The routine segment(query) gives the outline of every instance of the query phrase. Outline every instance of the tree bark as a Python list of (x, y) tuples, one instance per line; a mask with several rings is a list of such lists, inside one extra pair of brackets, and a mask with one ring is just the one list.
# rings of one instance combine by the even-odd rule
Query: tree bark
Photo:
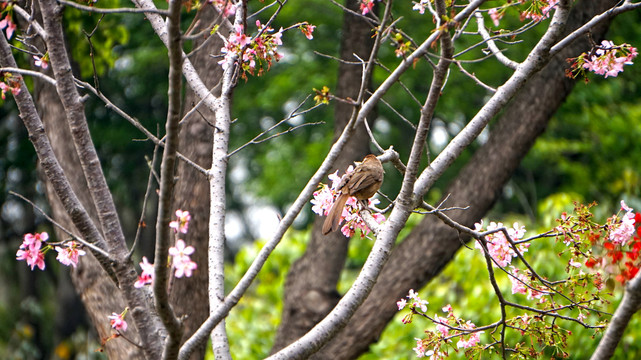
[[(331, 233), (326, 236), (322, 235), (321, 228), (325, 217), (317, 217), (314, 223), (310, 241), (303, 256), (293, 264), (288, 274), (285, 286), (285, 295), (282, 318), (272, 351), (274, 353), (297, 339), (308, 331), (332, 310), (340, 298), (336, 286), (345, 263), (349, 241), (340, 231)], [(358, 61), (353, 54), (357, 54), (361, 59), (367, 59), (373, 47), (372, 27), (366, 20), (344, 11), (343, 32), (341, 43), (340, 58), (350, 62)], [(336, 162), (335, 167), (341, 176), (347, 167), (370, 153), (369, 138), (365, 126), (361, 125), (355, 132)], [(339, 97), (356, 99), (361, 85), (362, 77), (362, 65), (340, 63), (335, 95)], [(355, 110), (353, 106), (343, 102), (336, 102), (335, 109), (334, 140), (339, 137)], [(347, 0), (346, 8), (359, 12), (359, 1)], [(372, 114), (370, 119), (374, 119), (376, 115)], [(366, 80), (369, 84), (371, 78)]]
[[(62, 104), (54, 87), (42, 81), (34, 78), (34, 98), (47, 135), (51, 142), (54, 152), (76, 195), (95, 223), (99, 223), (97, 212), (93, 204), (67, 122)], [(119, 290), (92, 254), (88, 251), (86, 256), (81, 257), (76, 268), (72, 268), (70, 273), (73, 285), (81, 300), (97, 332), (98, 341), (109, 338), (113, 333), (107, 316), (114, 312), (120, 312), (127, 306)], [(114, 341), (108, 341), (102, 348), (110, 359), (144, 359), (143, 353), (140, 349), (128, 342), (122, 339)], [(52, 217), (66, 228), (78, 233), (49, 182), (45, 177), (41, 176), (46, 185), (46, 196), (51, 207)], [(133, 321), (129, 321), (130, 326), (126, 335), (135, 341), (139, 341), (137, 331)], [(67, 239), (68, 235), (56, 228), (55, 232), (58, 239)], [(35, 18), (40, 19), (39, 8), (36, 4)], [(21, 28), (26, 29), (30, 25), (21, 23)], [(43, 45), (40, 41), (37, 46), (42, 49)]]
[[(471, 226), (482, 218), (496, 201), (503, 187), (546, 126), (551, 117), (571, 91), (575, 82), (565, 77), (566, 58), (573, 57), (591, 48), (585, 36), (569, 46), (558, 54), (553, 60), (528, 82), (506, 109), (491, 134), (489, 141), (478, 150), (449, 186), (446, 193), (451, 195), (445, 206), (469, 206), (469, 210), (448, 212), (449, 216), (463, 225)], [(457, 232), (433, 216), (427, 216), (394, 251), (372, 292), (342, 332), (313, 357), (315, 358), (352, 359), (365, 352), (372, 343), (376, 342), (386, 325), (397, 312), (396, 301), (405, 296), (411, 288), (420, 289), (441, 272), (461, 246), (462, 240)], [(616, 2), (585, 1), (573, 9), (567, 28), (573, 30), (595, 15), (614, 5)], [(607, 29), (607, 25), (602, 25), (591, 31), (595, 39), (601, 38)]]
[[(87, 187), (66, 121), (63, 108), (58, 98), (55, 88), (47, 84), (42, 83), (34, 87), (37, 89), (36, 100), (46, 132), (52, 144), (54, 152), (80, 201), (87, 210), (94, 222), (98, 222), (97, 214)], [(106, 339), (111, 336), (112, 332), (108, 317), (113, 312), (119, 313), (127, 306), (116, 286), (94, 257), (88, 251), (86, 256), (81, 257), (77, 267), (71, 270), (72, 281), (98, 334), (99, 340)], [(103, 348), (110, 359), (144, 359), (143, 351), (122, 339), (108, 341)], [(74, 226), (48, 181), (47, 182), (47, 197), (52, 210), (52, 217), (66, 228), (75, 230)], [(130, 326), (127, 332), (127, 336), (139, 342), (137, 332), (133, 321), (129, 321)], [(64, 239), (69, 236), (56, 228), (56, 235), (58, 239)]]

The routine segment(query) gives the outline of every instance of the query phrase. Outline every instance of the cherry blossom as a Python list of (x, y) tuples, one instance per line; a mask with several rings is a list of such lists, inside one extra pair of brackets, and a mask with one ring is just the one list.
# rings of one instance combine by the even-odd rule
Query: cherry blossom
[(502, 17), (503, 17), (504, 13), (503, 11), (500, 11), (500, 8), (491, 8), (493, 9), (489, 9), (488, 14), (489, 14), (492, 21), (495, 26), (499, 26), (499, 22)]
[(5, 29), (7, 39), (10, 40), (17, 26), (16, 25), (12, 20), (10, 12), (9, 14), (8, 12), (4, 19), (0, 21), (0, 30)]
[(316, 27), (315, 25), (305, 24), (307, 23), (303, 24), (299, 27), (301, 31), (306, 37), (308, 40), (312, 40), (313, 38), (313, 31), (314, 31)]
[(64, 265), (68, 266), (70, 265), (75, 268), (79, 260), (79, 256), (83, 256), (87, 253), (84, 250), (80, 249), (80, 245), (73, 241), (69, 241), (64, 247), (56, 246), (55, 249), (58, 253), (57, 260)]
[(120, 314), (115, 313), (111, 313), (113, 314), (107, 317), (110, 319), (110, 323), (112, 328), (122, 332), (126, 332), (128, 325), (124, 318), (128, 309), (126, 309)]
[(180, 239), (176, 241), (176, 245), (169, 249), (169, 253), (173, 258), (172, 263), (172, 267), (176, 270), (174, 275), (178, 278), (184, 277), (190, 277), (195, 269), (197, 268), (197, 264), (191, 260), (189, 256), (194, 253), (195, 249), (191, 246), (185, 246), (184, 241)]
[(33, 57), (35, 61), (34, 60), (34, 65), (43, 69), (47, 69), (48, 67), (48, 56), (47, 54), (42, 57), (41, 57), (34, 55)]
[(635, 232), (635, 214), (633, 213), (633, 209), (628, 207), (622, 199), (621, 204), (621, 209), (627, 212), (622, 216), (621, 221), (611, 231), (609, 237), (610, 241), (616, 245), (620, 245), (623, 246), (631, 239)]
[(42, 243), (48, 240), (48, 233), (43, 232), (34, 234), (29, 233), (24, 235), (23, 242), (20, 246), (16, 254), (16, 260), (25, 260), (28, 266), (30, 266), (32, 271), (37, 266), (40, 270), (44, 270), (45, 266), (44, 257), (44, 252), (41, 251)]
[(360, 7), (360, 8), (362, 15), (365, 15), (369, 13), (373, 8), (374, 4), (374, 0), (361, 0)]
[(139, 264), (142, 270), (142, 272), (139, 276), (137, 281), (135, 283), (133, 287), (140, 288), (146, 285), (150, 285), (153, 283), (155, 271), (154, 273), (154, 265), (149, 263), (146, 257), (144, 255), (142, 258), (142, 262)]
[(188, 211), (184, 211), (180, 210), (176, 210), (175, 214), (178, 219), (174, 221), (170, 222), (169, 227), (175, 230), (175, 232), (179, 232), (185, 234), (188, 232), (188, 226), (191, 219), (191, 215)]
[(236, 8), (236, 7), (231, 0), (209, 0), (209, 2), (213, 4), (215, 7), (223, 16), (228, 17), (234, 14), (235, 14)]
[[(499, 266), (504, 267), (510, 264), (512, 260), (512, 258), (517, 256), (517, 254), (512, 247), (502, 231), (499, 231), (486, 236), (487, 248), (490, 256), (496, 261)], [(525, 233), (525, 228), (517, 223), (514, 223), (512, 228), (507, 228), (508, 234), (513, 241), (516, 241), (522, 238)], [(501, 223), (491, 222), (486, 231), (494, 231), (505, 226)], [(527, 251), (529, 244), (525, 243), (517, 246), (518, 250), (522, 254)], [(482, 227), (482, 223), (475, 223), (475, 231), (481, 231)], [(482, 250), (483, 248), (481, 244), (477, 240), (475, 247)]]

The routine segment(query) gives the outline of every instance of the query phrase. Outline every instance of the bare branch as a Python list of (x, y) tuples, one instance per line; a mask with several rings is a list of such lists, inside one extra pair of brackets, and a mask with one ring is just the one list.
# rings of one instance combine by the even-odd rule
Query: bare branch
[(151, 13), (160, 15), (164, 16), (168, 16), (169, 14), (168, 10), (156, 9), (150, 9), (128, 8), (112, 8), (108, 9), (104, 8), (95, 8), (97, 7), (83, 5), (75, 2), (64, 0), (56, 0), (58, 3), (74, 8), (84, 11), (102, 14), (113, 14), (136, 13)]
[(511, 69), (516, 70), (519, 64), (511, 59), (507, 58), (497, 46), (495, 42), (490, 37), (490, 35), (485, 27), (482, 13), (478, 10), (475, 15), (477, 21), (477, 25), (479, 33), (482, 37), (487, 43), (490, 50), (494, 55), (499, 62)]

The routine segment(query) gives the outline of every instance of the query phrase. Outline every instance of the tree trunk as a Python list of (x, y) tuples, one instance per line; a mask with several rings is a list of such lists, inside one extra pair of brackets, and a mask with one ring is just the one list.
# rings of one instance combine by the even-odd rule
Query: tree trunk
[[(282, 318), (272, 351), (273, 353), (286, 346), (307, 332), (333, 309), (340, 298), (336, 286), (345, 263), (349, 241), (340, 231), (323, 236), (321, 230), (324, 218), (317, 217), (314, 223), (310, 242), (304, 255), (293, 264), (288, 274), (285, 286), (285, 295)], [(343, 35), (341, 42), (340, 58), (350, 62), (358, 61), (353, 54), (357, 54), (361, 59), (367, 59), (373, 46), (372, 26), (361, 18), (349, 13), (344, 12)], [(341, 176), (347, 167), (355, 161), (359, 161), (370, 152), (369, 137), (363, 124), (355, 132), (336, 162), (335, 167)], [(340, 63), (337, 86), (335, 94), (339, 97), (356, 99), (361, 85), (362, 73), (362, 65)], [(342, 102), (335, 102), (335, 114), (334, 139), (339, 137), (352, 115), (355, 107)], [(346, 8), (359, 12), (359, 1), (347, 0)], [(374, 119), (376, 114), (372, 113), (369, 119)], [(372, 80), (367, 78), (368, 83)]]
[[(34, 86), (37, 91), (36, 100), (42, 120), (54, 151), (78, 198), (90, 215), (94, 222), (98, 223), (98, 218), (90, 195), (87, 186), (65, 117), (60, 115), (65, 113), (54, 87), (48, 84), (41, 83)], [(86, 256), (81, 257), (77, 267), (71, 270), (72, 281), (97, 332), (100, 341), (111, 337), (112, 331), (108, 317), (113, 312), (120, 313), (127, 306), (119, 290), (91, 253), (87, 252)], [(141, 350), (123, 339), (115, 339), (107, 342), (103, 348), (110, 359), (145, 359)], [(53, 189), (47, 180), (47, 195), (52, 211), (53, 218), (67, 229), (76, 230)], [(135, 341), (139, 341), (134, 322), (130, 321), (130, 326), (127, 332), (127, 336)], [(65, 239), (69, 237), (56, 228), (57, 239)]]
[[(445, 206), (469, 206), (469, 210), (448, 212), (448, 216), (467, 226), (472, 226), (484, 216), (498, 198), (503, 187), (540, 134), (544, 131), (547, 123), (572, 89), (575, 82), (565, 77), (566, 58), (574, 57), (591, 48), (586, 36), (572, 44), (560, 53), (534, 77), (530, 80), (508, 106), (493, 130), (488, 142), (479, 149), (450, 185), (446, 193), (451, 195)], [(372, 343), (376, 342), (386, 325), (397, 312), (396, 301), (407, 295), (409, 289), (420, 289), (441, 272), (461, 246), (461, 240), (458, 233), (433, 216), (426, 216), (394, 251), (372, 292), (347, 325), (334, 339), (316, 354), (313, 358), (352, 359), (365, 352)], [(574, 29), (595, 15), (614, 5), (616, 1), (584, 1), (573, 9), (567, 28)], [(601, 38), (607, 29), (607, 24), (596, 28), (591, 32), (595, 39)]]
[[(191, 258), (198, 266), (192, 277), (181, 279), (173, 283), (170, 298), (177, 316), (187, 316), (184, 321), (185, 328), (183, 341), (189, 338), (207, 318), (209, 314), (207, 258), (209, 214), (209, 184), (206, 177), (184, 161), (179, 161), (177, 173), (178, 180), (175, 190), (175, 208), (189, 211), (192, 217), (188, 233), (180, 237), (196, 249)], [(210, 124), (215, 123), (215, 114), (205, 106), (200, 106), (198, 110), (184, 120), (181, 126), (180, 137), (180, 152), (205, 169), (211, 166), (213, 128)], [(221, 80), (222, 68), (216, 65), (210, 55), (219, 52), (224, 43), (218, 36), (210, 36), (207, 30), (204, 36), (194, 41), (192, 49), (204, 46), (189, 58), (198, 71), (203, 82), (211, 89)], [(194, 26), (192, 33), (200, 33), (218, 16), (212, 4), (207, 4), (199, 12), (193, 22)], [(186, 87), (183, 114), (193, 108), (200, 100), (190, 87)], [(191, 355), (191, 360), (203, 359), (207, 344), (205, 343)], [(220, 96), (220, 87), (212, 91), (215, 96)], [(229, 30), (219, 29), (224, 32)]]

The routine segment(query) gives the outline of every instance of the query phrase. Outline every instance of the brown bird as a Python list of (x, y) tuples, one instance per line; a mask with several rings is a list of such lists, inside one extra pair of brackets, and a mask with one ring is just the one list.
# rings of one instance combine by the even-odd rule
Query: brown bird
[(339, 195), (329, 212), (324, 222), (322, 229), (323, 236), (339, 228), (339, 222), (347, 199), (351, 196), (355, 197), (359, 200), (366, 200), (370, 198), (380, 189), (383, 179), (384, 170), (380, 161), (375, 155), (370, 154), (366, 156), (360, 164), (350, 173), (343, 176), (338, 186)]

